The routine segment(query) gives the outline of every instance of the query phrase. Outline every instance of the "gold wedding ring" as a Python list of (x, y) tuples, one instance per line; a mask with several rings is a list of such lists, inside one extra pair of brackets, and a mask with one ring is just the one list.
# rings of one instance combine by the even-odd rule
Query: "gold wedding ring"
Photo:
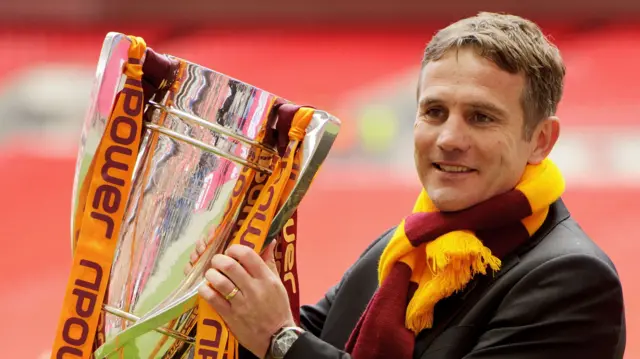
[(228, 301), (234, 297), (238, 293), (239, 289), (236, 287), (234, 287), (234, 288), (229, 294), (225, 296), (225, 299)]

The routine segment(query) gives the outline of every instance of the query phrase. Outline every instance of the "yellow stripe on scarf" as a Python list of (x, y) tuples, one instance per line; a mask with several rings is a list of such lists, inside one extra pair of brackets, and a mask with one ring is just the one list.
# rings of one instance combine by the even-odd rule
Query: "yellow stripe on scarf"
[[(413, 247), (405, 233), (405, 221), (403, 220), (397, 228), (381, 256), (378, 272), (378, 278), (380, 286), (397, 260), (407, 264), (412, 270), (411, 281), (418, 283), (418, 288), (407, 306), (405, 326), (416, 334), (433, 325), (433, 311), (437, 302), (464, 288), (474, 275), (479, 273), (485, 275), (488, 267), (497, 272), (500, 268), (501, 262), (471, 231), (454, 231), (447, 233), (428, 243)], [(551, 160), (545, 159), (540, 165), (528, 165), (516, 188), (526, 196), (530, 204), (533, 214), (521, 221), (531, 235), (536, 232), (546, 219), (550, 204), (557, 200), (564, 191), (565, 184), (560, 171)], [(422, 190), (414, 206), (413, 213), (438, 211), (428, 196), (426, 191)]]
[(522, 221), (531, 236), (538, 230), (546, 218), (549, 205), (558, 199), (565, 189), (565, 181), (558, 167), (550, 159), (545, 159), (540, 165), (528, 167), (516, 188), (526, 196), (531, 206), (533, 215), (526, 218)]

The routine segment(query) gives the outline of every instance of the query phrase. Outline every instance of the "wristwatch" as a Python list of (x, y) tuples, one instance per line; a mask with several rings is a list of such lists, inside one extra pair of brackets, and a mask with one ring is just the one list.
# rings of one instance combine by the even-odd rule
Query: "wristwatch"
[(304, 331), (303, 329), (293, 326), (295, 327), (284, 327), (279, 330), (272, 337), (271, 342), (268, 353), (270, 358), (277, 359), (283, 359), (293, 344)]

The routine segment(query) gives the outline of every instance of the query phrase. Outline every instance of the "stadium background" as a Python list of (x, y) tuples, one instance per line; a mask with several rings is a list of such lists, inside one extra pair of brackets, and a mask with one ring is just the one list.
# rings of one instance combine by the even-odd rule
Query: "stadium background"
[(564, 125), (560, 142), (553, 154), (569, 181), (565, 201), (585, 229), (614, 259), (623, 282), (627, 313), (628, 342), (626, 358), (640, 358), (640, 288), (639, 273), (640, 232), (635, 226), (640, 216), (640, 24), (640, 2), (634, 0), (509, 2), (505, 0), (473, 1), (373, 1), (355, 0), (315, 2), (294, 0), (268, 1), (171, 1), (78, 0), (0, 0), (0, 284), (0, 358), (47, 358), (69, 268), (69, 211), (75, 151), (102, 40), (109, 30), (142, 36), (157, 51), (174, 54), (238, 78), (300, 103), (311, 104), (338, 115), (344, 123), (339, 141), (300, 209), (299, 271), (303, 302), (313, 302), (334, 282), (369, 242), (409, 211), (418, 189), (412, 170), (411, 137), (416, 77), (422, 50), (436, 29), (458, 18), (484, 10), (513, 12), (536, 20), (560, 47), (568, 67), (565, 96), (559, 110)]

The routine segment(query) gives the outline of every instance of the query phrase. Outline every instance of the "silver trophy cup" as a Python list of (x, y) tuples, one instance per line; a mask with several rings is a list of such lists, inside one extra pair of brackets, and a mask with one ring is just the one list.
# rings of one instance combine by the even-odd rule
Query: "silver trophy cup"
[[(225, 207), (232, 197), (242, 171), (250, 170), (268, 176), (272, 169), (251, 157), (251, 151), (258, 148), (278, 156), (276, 145), (257, 138), (258, 131), (263, 125), (275, 130), (280, 123), (278, 106), (289, 103), (275, 95), (210, 69), (167, 55), (160, 55), (147, 48), (143, 67), (145, 75), (145, 120), (140, 151), (136, 161), (130, 194), (119, 235), (98, 333), (101, 338), (94, 352), (95, 358), (188, 358), (194, 347), (194, 309), (197, 297), (197, 288), (203, 280), (206, 259), (226, 248), (239, 213), (233, 214), (221, 224)], [(109, 33), (105, 39), (98, 63), (91, 104), (82, 132), (74, 181), (72, 220), (72, 228), (76, 225), (80, 190), (105, 129), (116, 95), (123, 87), (123, 64), (127, 61), (130, 39), (123, 34)], [(303, 141), (301, 169), (293, 190), (277, 213), (270, 227), (268, 239), (273, 239), (296, 209), (330, 150), (339, 130), (339, 120), (325, 112), (316, 109)], [(213, 245), (186, 275), (184, 270), (198, 240), (213, 241)], [(170, 85), (177, 75), (177, 60), (184, 62), (181, 86), (173, 93)], [(166, 100), (170, 95), (173, 100), (168, 106)]]

